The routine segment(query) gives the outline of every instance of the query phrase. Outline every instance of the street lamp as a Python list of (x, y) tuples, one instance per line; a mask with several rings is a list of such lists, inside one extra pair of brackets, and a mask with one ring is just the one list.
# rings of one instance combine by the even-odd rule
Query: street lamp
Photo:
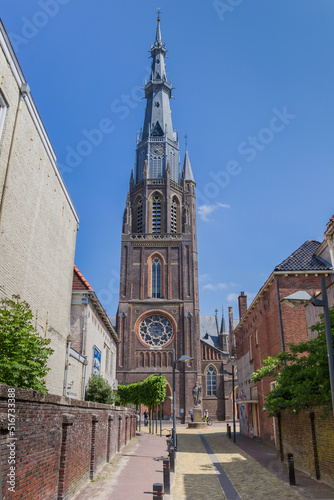
[(172, 433), (173, 445), (176, 449), (176, 401), (175, 376), (176, 364), (180, 362), (184, 362), (191, 361), (194, 359), (188, 356), (184, 355), (182, 355), (177, 361), (175, 358), (175, 349), (173, 349), (173, 360), (172, 364), (173, 372), (173, 426)]
[(236, 431), (235, 412), (235, 395), (234, 391), (235, 387), (235, 381), (234, 377), (235, 369), (234, 365), (232, 365), (232, 373), (228, 372), (227, 370), (223, 370), (218, 373), (223, 374), (227, 374), (232, 376), (232, 381), (233, 401), (233, 441), (235, 444), (236, 440)]
[(322, 300), (311, 297), (306, 291), (299, 291), (292, 294), (282, 299), (281, 302), (285, 302), (289, 307), (296, 307), (302, 305), (306, 305), (310, 303), (317, 307), (323, 307), (324, 313), (325, 327), (327, 347), (329, 366), (330, 382), (332, 402), (332, 409), (334, 415), (334, 362), (332, 338), (332, 334), (331, 329), (329, 312), (328, 299), (326, 287), (326, 282), (324, 276), (321, 279), (321, 284)]

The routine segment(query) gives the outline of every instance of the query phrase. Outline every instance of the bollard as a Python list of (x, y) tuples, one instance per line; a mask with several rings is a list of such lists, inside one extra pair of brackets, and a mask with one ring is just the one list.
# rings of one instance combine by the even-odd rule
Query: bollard
[(164, 494), (170, 495), (170, 463), (168, 458), (164, 459), (163, 460), (163, 476)]
[(169, 453), (170, 465), (170, 470), (171, 472), (175, 472), (175, 450), (174, 446), (171, 446), (170, 449)]
[(170, 446), (172, 446), (172, 439), (170, 434), (169, 434), (165, 437), (167, 438), (166, 443), (167, 441), (167, 449), (169, 455), (170, 450)]
[(227, 425), (227, 435), (230, 439), (231, 437), (231, 427), (228, 423)]
[(292, 453), (288, 453), (287, 456), (288, 465), (289, 471), (289, 479), (290, 485), (296, 485), (295, 478), (294, 464), (293, 455)]
[(162, 498), (163, 498), (163, 484), (161, 483), (154, 483), (153, 486), (153, 500), (158, 500)]

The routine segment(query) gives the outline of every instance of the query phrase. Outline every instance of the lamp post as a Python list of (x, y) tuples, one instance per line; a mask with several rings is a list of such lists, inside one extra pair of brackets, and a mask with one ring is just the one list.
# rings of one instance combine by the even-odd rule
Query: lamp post
[(310, 303), (317, 307), (323, 307), (324, 315), (326, 338), (329, 367), (330, 382), (332, 402), (332, 409), (334, 415), (334, 362), (332, 338), (332, 334), (331, 329), (329, 312), (328, 299), (326, 287), (326, 282), (324, 276), (321, 279), (321, 286), (322, 300), (311, 297), (306, 291), (299, 291), (292, 294), (280, 300), (285, 303), (289, 306), (293, 308), (302, 305), (306, 305)]
[(235, 412), (235, 390), (234, 392), (235, 386), (235, 377), (234, 379), (235, 368), (233, 364), (232, 367), (232, 373), (228, 372), (227, 370), (223, 370), (218, 373), (223, 374), (227, 374), (232, 376), (232, 382), (233, 402), (233, 441), (235, 444), (236, 440), (236, 431)]
[(172, 432), (173, 446), (176, 447), (176, 399), (175, 376), (176, 364), (180, 362), (184, 362), (193, 360), (194, 359), (188, 356), (184, 355), (183, 355), (177, 360), (176, 361), (175, 354), (175, 347), (173, 350), (173, 363), (172, 361), (173, 377), (172, 381), (173, 383), (173, 427)]

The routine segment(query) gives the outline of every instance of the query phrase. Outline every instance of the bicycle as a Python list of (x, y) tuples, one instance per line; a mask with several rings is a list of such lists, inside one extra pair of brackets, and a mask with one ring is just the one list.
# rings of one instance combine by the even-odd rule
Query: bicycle
[(208, 426), (211, 426), (212, 424), (212, 419), (211, 421), (210, 417), (207, 417), (203, 416), (202, 421), (203, 422), (207, 423)]

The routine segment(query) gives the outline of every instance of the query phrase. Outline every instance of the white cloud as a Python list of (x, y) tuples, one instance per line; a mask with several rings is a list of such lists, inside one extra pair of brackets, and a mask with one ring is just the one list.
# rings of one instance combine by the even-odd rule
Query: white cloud
[(208, 274), (200, 274), (198, 278), (199, 278), (199, 282), (204, 282), (210, 280), (210, 275)]
[(203, 287), (203, 289), (206, 289), (215, 291), (223, 289), (225, 289), (229, 286), (227, 284), (223, 283), (219, 283), (215, 285), (211, 284), (208, 284)]
[(230, 208), (230, 205), (226, 204), (218, 203), (218, 202), (212, 205), (202, 205), (198, 207), (198, 212), (200, 219), (206, 222), (209, 222), (208, 215), (220, 208)]

